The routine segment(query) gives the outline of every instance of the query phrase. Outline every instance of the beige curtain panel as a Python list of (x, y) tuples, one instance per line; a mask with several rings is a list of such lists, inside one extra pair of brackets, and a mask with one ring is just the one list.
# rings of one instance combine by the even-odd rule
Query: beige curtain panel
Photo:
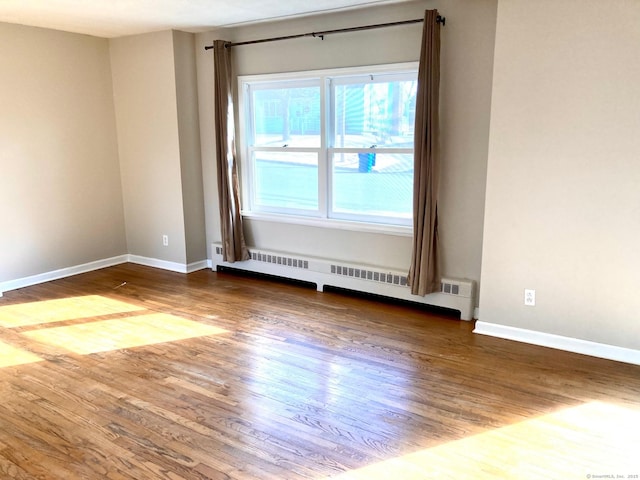
[(250, 256), (244, 238), (239, 191), (235, 144), (235, 129), (232, 87), (231, 56), (230, 49), (225, 47), (225, 41), (217, 40), (214, 44), (214, 60), (215, 116), (215, 130), (219, 203), (221, 226), (223, 260), (229, 262), (248, 260)]
[(440, 290), (440, 264), (438, 240), (438, 225), (437, 206), (439, 175), (439, 154), (438, 149), (440, 53), (440, 25), (437, 21), (438, 15), (437, 10), (427, 10), (425, 14), (418, 77), (414, 148), (413, 239), (412, 258), (408, 278), (412, 294), (424, 296), (429, 293)]

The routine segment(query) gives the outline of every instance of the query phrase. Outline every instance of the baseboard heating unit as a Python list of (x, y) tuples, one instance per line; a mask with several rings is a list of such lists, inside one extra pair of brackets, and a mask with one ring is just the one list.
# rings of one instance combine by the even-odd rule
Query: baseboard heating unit
[(220, 244), (212, 244), (212, 268), (215, 272), (219, 266), (256, 273), (270, 275), (317, 284), (317, 291), (323, 291), (325, 286), (329, 286), (389, 297), (391, 298), (451, 309), (459, 311), (461, 320), (472, 320), (474, 308), (474, 282), (466, 279), (443, 278), (441, 282), (441, 291), (422, 296), (412, 295), (408, 286), (406, 272), (394, 271), (372, 266), (351, 264), (346, 262), (290, 254), (279, 252), (250, 248), (251, 260), (232, 263), (224, 262), (222, 258), (222, 248)]

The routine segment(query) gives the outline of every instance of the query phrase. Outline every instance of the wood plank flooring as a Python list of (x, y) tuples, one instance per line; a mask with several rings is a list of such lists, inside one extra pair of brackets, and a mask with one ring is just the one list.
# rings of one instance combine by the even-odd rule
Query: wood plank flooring
[(603, 474), (637, 479), (640, 474), (640, 367), (472, 334), (473, 325), (405, 305), (390, 304), (266, 280), (204, 270), (188, 276), (127, 264), (7, 293), (0, 300), (0, 479), (268, 479), (557, 478), (602, 478)]

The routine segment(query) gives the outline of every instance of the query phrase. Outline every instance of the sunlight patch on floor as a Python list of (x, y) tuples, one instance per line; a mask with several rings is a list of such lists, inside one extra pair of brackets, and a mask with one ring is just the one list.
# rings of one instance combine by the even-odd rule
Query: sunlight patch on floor
[(47, 328), (22, 333), (31, 339), (71, 351), (78, 354), (88, 354), (174, 341), (206, 336), (228, 333), (227, 330), (167, 314), (158, 313), (124, 318), (83, 323), (75, 325)]
[(145, 309), (128, 303), (97, 295), (93, 295), (34, 302), (10, 305), (0, 307), (0, 326), (7, 328), (12, 328), (35, 325), (87, 318), (99, 316), (139, 311)]
[(608, 403), (592, 402), (547, 415), (378, 463), (330, 477), (335, 480), (432, 479), (490, 478), (538, 480), (542, 478), (575, 479), (602, 478), (639, 478), (632, 475), (640, 475), (640, 411)]
[(38, 362), (43, 360), (43, 359), (27, 351), (13, 346), (0, 341), (0, 368), (20, 365)]

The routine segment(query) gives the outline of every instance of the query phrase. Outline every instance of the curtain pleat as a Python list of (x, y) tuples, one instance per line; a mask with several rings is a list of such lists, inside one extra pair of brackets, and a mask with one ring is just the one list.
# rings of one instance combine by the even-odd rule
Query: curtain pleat
[(412, 256), (408, 279), (412, 294), (424, 296), (429, 293), (440, 290), (440, 264), (438, 238), (438, 218), (437, 205), (439, 174), (439, 156), (438, 147), (440, 55), (440, 25), (437, 21), (438, 15), (437, 10), (426, 10), (425, 14), (419, 67), (416, 103), (414, 151), (413, 238)]
[(223, 260), (229, 262), (248, 260), (250, 256), (244, 238), (239, 191), (239, 185), (236, 159), (234, 110), (232, 88), (231, 54), (229, 48), (225, 48), (225, 41), (218, 40), (214, 41), (214, 60), (215, 116), (215, 130), (219, 202), (223, 256)]

